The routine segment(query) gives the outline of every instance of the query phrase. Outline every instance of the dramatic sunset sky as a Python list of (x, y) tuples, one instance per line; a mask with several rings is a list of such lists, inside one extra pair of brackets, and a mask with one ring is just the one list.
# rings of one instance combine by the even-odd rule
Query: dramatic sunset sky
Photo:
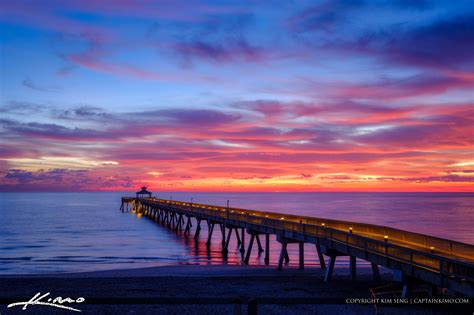
[(357, 0), (299, 1), (90, 1), (18, 1), (0, 0), (0, 191), (134, 190), (145, 183), (153, 191), (474, 191), (474, 1)]

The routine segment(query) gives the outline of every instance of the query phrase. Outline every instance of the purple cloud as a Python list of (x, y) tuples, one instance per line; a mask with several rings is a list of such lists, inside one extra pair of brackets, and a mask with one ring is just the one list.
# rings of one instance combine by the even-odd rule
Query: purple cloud
[(128, 176), (112, 175), (104, 176), (98, 173), (88, 170), (58, 169), (54, 169), (31, 171), (27, 171), (19, 169), (10, 169), (5, 172), (5, 176), (0, 181), (0, 191), (85, 191), (94, 190), (98, 184), (101, 188), (99, 189), (118, 188), (128, 188), (135, 187), (136, 183)]
[(55, 86), (41, 86), (37, 84), (30, 79), (25, 79), (22, 81), (22, 85), (30, 89), (43, 92), (56, 92), (60, 90), (60, 88)]
[(400, 179), (403, 181), (416, 182), (420, 183), (433, 182), (474, 182), (474, 176), (470, 176), (450, 175), (444, 175), (442, 176), (432, 176), (424, 177), (406, 178)]
[(263, 60), (264, 56), (264, 50), (259, 47), (250, 45), (249, 43), (243, 40), (239, 40), (235, 41), (231, 41), (222, 43), (198, 41), (177, 43), (173, 45), (173, 49), (186, 61), (191, 62), (195, 59), (202, 59), (217, 62), (225, 62), (246, 61), (257, 62)]

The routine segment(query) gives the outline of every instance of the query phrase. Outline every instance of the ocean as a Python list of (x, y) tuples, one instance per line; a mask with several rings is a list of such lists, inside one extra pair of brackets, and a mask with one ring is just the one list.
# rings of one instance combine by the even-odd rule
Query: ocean
[[(186, 264), (241, 264), (236, 242), (231, 242), (227, 258), (222, 256), (219, 233), (214, 233), (215, 237), (209, 250), (205, 245), (207, 233), (205, 223), (197, 243), (191, 236), (189, 240), (145, 217), (119, 211), (121, 196), (133, 196), (133, 193), (115, 192), (105, 192), (84, 193), (0, 193), (0, 274), (64, 273)], [(279, 212), (384, 225), (472, 244), (474, 243), (474, 193), (200, 193), (154, 193), (157, 198), (190, 201), (192, 197), (194, 202), (225, 205), (228, 199), (231, 207), (236, 207)], [(313, 245), (306, 244), (305, 265), (318, 265), (317, 255)], [(279, 244), (272, 240), (270, 251), (270, 264), (275, 265), (279, 252)], [(297, 265), (297, 244), (289, 244), (290, 265)], [(255, 247), (249, 265), (264, 264), (263, 255), (258, 257)], [(340, 259), (335, 265), (346, 265), (348, 260)]]

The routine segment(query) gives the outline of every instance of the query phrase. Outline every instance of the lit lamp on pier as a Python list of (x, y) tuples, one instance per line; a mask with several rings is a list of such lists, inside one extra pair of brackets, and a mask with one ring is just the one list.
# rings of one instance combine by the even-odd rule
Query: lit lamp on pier
[(353, 228), (351, 227), (349, 227), (349, 231), (352, 235), (353, 231)]
[(388, 242), (388, 235), (385, 235), (384, 238), (385, 242)]

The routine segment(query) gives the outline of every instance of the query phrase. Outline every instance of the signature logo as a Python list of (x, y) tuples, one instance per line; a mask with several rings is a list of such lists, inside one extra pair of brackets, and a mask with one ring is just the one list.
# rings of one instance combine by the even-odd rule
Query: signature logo
[(81, 303), (85, 301), (84, 297), (80, 297), (74, 300), (68, 297), (65, 298), (59, 297), (54, 298), (48, 297), (51, 293), (49, 292), (42, 295), (39, 291), (38, 293), (33, 296), (29, 301), (23, 302), (17, 302), (9, 304), (7, 308), (18, 306), (23, 306), (21, 310), (26, 310), (28, 306), (33, 305), (40, 305), (54, 307), (68, 310), (77, 312), (81, 312), (81, 310), (62, 304)]

